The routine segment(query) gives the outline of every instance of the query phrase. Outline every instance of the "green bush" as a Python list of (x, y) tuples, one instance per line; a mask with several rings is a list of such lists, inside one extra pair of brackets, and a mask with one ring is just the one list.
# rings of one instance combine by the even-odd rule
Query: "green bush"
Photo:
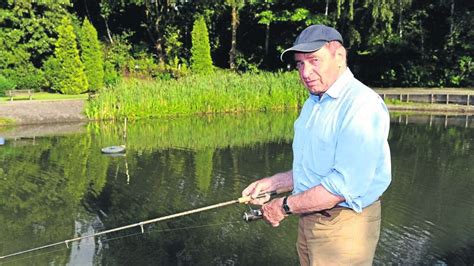
[(104, 61), (104, 84), (108, 86), (117, 84), (119, 82), (120, 78), (119, 74), (115, 68), (115, 67), (110, 61), (106, 61), (105, 63)]
[(208, 74), (213, 72), (213, 64), (210, 52), (209, 36), (206, 24), (204, 18), (201, 16), (195, 20), (192, 31), (191, 68), (193, 72), (201, 74)]
[(114, 66), (114, 68), (120, 75), (126, 71), (127, 62), (132, 59), (131, 52), (132, 46), (128, 40), (132, 33), (124, 33), (121, 35), (117, 35), (113, 36), (114, 42), (109, 44), (105, 46), (103, 50), (104, 58), (104, 66), (107, 64)]
[(61, 22), (61, 24), (58, 28), (58, 39), (55, 45), (54, 55), (61, 70), (59, 75), (51, 80), (55, 82), (53, 83), (51, 88), (65, 94), (79, 94), (85, 92), (89, 86), (84, 71), (84, 66), (79, 56), (79, 51), (77, 47), (76, 36), (71, 21), (68, 17), (64, 17)]
[(96, 91), (104, 87), (104, 64), (103, 55), (100, 43), (98, 39), (97, 32), (93, 25), (89, 21), (88, 19), (84, 19), (84, 21), (80, 30), (79, 38), (79, 42), (81, 49), (81, 58), (85, 68), (85, 74), (87, 78), (89, 91)]
[(145, 78), (153, 78), (158, 77), (161, 73), (166, 72), (165, 67), (158, 65), (152, 55), (148, 54), (144, 51), (138, 53), (135, 57), (128, 60), (127, 65), (127, 71), (131, 77)]
[(38, 91), (43, 88), (47, 86), (47, 82), (45, 78), (42, 70), (36, 68), (31, 64), (22, 65), (24, 64), (14, 67), (16, 68), (5, 69), (1, 71), (1, 74), (7, 78), (15, 83), (17, 89), (32, 89)]
[(8, 90), (14, 89), (16, 85), (14, 82), (8, 79), (1, 75), (0, 76), (0, 94), (1, 96), (5, 96), (5, 91)]
[(49, 84), (48, 85), (50, 88), (54, 87), (54, 84), (59, 84), (60, 80), (62, 79), (61, 74), (62, 76), (61, 66), (59, 60), (53, 56), (50, 56), (43, 64), (43, 69), (45, 77)]

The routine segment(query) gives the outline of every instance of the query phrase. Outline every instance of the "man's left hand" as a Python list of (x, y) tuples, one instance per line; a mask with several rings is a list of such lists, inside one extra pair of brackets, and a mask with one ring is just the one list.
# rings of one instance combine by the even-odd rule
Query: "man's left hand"
[(262, 206), (261, 211), (262, 211), (263, 219), (268, 223), (274, 227), (280, 226), (279, 225), (280, 221), (284, 219), (286, 215), (282, 207), (283, 199), (284, 198), (277, 198)]

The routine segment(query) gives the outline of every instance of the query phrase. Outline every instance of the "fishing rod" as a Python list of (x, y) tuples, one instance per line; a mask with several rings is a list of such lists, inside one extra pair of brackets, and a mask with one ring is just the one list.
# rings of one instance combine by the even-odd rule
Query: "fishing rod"
[[(88, 235), (86, 235), (66, 240), (30, 249), (17, 252), (6, 255), (0, 256), (0, 260), (3, 259), (43, 249), (51, 247), (65, 244), (68, 249), (69, 247), (69, 243), (89, 238), (94, 238), (94, 237), (135, 227), (140, 227), (143, 235), (144, 231), (144, 225), (158, 222), (175, 218), (192, 214), (204, 211), (222, 207), (238, 203), (247, 203), (254, 199), (250, 196), (243, 196), (243, 197), (225, 202), (220, 203), (178, 213), (148, 220), (136, 223), (114, 228), (107, 230)], [(259, 194), (256, 199), (262, 198), (270, 196), (271, 197), (288, 191), (286, 190), (274, 190), (276, 191), (267, 192)]]

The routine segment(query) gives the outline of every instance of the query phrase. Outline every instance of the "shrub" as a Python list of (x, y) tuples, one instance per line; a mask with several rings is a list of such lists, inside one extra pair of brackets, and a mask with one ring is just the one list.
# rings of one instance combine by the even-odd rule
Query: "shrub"
[(51, 80), (54, 82), (51, 84), (53, 89), (65, 94), (79, 94), (85, 92), (89, 86), (84, 71), (84, 66), (80, 59), (76, 39), (71, 21), (68, 17), (64, 17), (61, 22), (61, 24), (58, 28), (58, 39), (55, 45), (54, 55), (61, 70), (59, 75)]
[(14, 68), (6, 69), (2, 70), (2, 75), (10, 80), (15, 83), (17, 89), (33, 89), (37, 91), (47, 86), (47, 82), (44, 76), (43, 71), (34, 67), (31, 63), (23, 64), (19, 65)]
[(201, 74), (208, 74), (213, 72), (213, 65), (210, 50), (209, 36), (206, 24), (204, 18), (201, 16), (195, 20), (192, 31), (191, 68), (193, 72)]
[(14, 82), (1, 75), (0, 76), (0, 95), (4, 96), (5, 95), (5, 91), (8, 90), (14, 89), (16, 85)]
[(89, 21), (88, 19), (84, 19), (80, 32), (79, 36), (79, 42), (81, 49), (81, 58), (85, 68), (85, 73), (88, 83), (89, 87), (89, 91), (96, 91), (104, 86), (104, 64), (103, 55), (100, 43), (97, 36), (97, 32), (93, 25)]
[(119, 73), (117, 71), (112, 63), (108, 61), (107, 61), (105, 62), (104, 63), (104, 81), (105, 85), (114, 85), (118, 83), (120, 79)]

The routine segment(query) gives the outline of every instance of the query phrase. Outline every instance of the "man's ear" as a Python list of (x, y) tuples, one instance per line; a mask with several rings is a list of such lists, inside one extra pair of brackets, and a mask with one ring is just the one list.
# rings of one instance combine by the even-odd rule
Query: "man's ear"
[(336, 50), (335, 56), (336, 54), (336, 60), (339, 66), (341, 67), (346, 64), (346, 50), (343, 46), (339, 46)]

